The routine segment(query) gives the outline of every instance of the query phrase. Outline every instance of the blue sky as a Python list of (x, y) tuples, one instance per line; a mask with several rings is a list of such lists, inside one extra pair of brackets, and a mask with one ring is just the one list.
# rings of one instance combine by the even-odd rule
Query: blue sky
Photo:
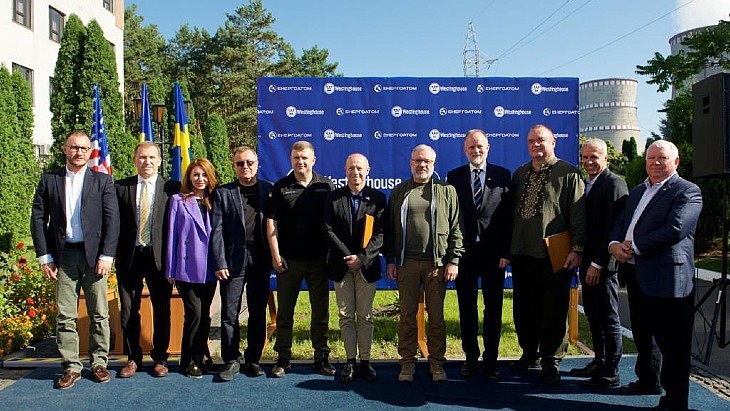
[[(489, 59), (496, 59), (495, 63), (481, 71), (481, 76), (520, 77), (577, 77), (582, 81), (615, 77), (636, 79), (639, 83), (638, 112), (642, 140), (652, 131), (657, 132), (661, 114), (656, 112), (669, 97), (669, 93), (658, 93), (655, 86), (646, 84), (647, 78), (634, 73), (636, 64), (643, 64), (657, 52), (669, 54), (669, 38), (684, 30), (716, 23), (730, 14), (730, 0), (511, 0), (359, 0), (332, 0), (306, 1), (264, 0), (264, 6), (276, 19), (273, 28), (299, 52), (314, 45), (330, 50), (330, 60), (339, 62), (338, 71), (347, 77), (463, 77), (463, 56), (468, 23), (473, 22), (481, 52)], [(199, 1), (146, 0), (129, 2), (138, 4), (138, 11), (145, 19), (145, 24), (156, 24), (168, 40), (184, 22), (213, 32), (224, 23), (226, 15), (246, 2), (229, 0)]]

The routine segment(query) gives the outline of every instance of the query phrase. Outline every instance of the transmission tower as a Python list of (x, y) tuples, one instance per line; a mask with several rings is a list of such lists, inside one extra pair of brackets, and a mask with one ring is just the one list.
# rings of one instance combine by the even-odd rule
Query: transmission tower
[(463, 55), (463, 72), (465, 77), (480, 77), (482, 66), (486, 65), (487, 70), (490, 65), (496, 61), (495, 59), (487, 59), (480, 51), (475, 30), (472, 22), (469, 21)]

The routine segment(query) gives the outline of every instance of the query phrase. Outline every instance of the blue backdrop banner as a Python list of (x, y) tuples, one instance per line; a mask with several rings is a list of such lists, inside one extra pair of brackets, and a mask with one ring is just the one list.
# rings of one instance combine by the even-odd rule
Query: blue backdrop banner
[(556, 155), (573, 164), (578, 164), (578, 78), (418, 78), (404, 77), (382, 78), (299, 78), (266, 77), (258, 79), (258, 152), (261, 178), (274, 182), (291, 171), (289, 158), (291, 145), (298, 140), (306, 140), (314, 144), (316, 160), (315, 171), (331, 179), (337, 187), (345, 184), (344, 161), (349, 154), (359, 152), (368, 157), (371, 168), (368, 185), (389, 194), (394, 185), (410, 177), (409, 159), (411, 151), (417, 144), (429, 144), (436, 152), (435, 176), (444, 180), (448, 171), (466, 162), (463, 150), (463, 137), (468, 130), (477, 128), (486, 131), (491, 145), (488, 161), (514, 170), (529, 160), (526, 141), (527, 132), (533, 125), (542, 124), (552, 129), (557, 138)]

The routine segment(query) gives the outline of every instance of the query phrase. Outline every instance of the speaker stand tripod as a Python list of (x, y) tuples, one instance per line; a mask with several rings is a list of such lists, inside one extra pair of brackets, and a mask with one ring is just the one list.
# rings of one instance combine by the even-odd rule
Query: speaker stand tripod
[[(699, 312), (704, 303), (717, 291), (713, 313), (710, 324), (710, 331), (707, 337), (705, 357), (700, 359), (703, 364), (709, 365), (713, 346), (713, 341), (716, 340), (719, 348), (724, 348), (730, 345), (726, 332), (727, 316), (727, 289), (730, 282), (728, 279), (728, 241), (730, 225), (728, 219), (728, 189), (727, 176), (723, 176), (722, 186), (723, 188), (723, 226), (722, 247), (721, 274), (720, 278), (713, 279), (713, 284), (696, 304), (695, 311)], [(717, 331), (719, 321), (719, 334)]]

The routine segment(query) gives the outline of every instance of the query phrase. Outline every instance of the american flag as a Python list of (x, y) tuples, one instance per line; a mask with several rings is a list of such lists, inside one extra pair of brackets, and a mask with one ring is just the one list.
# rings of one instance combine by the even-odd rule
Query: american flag
[(108, 146), (107, 138), (104, 121), (98, 84), (94, 84), (94, 104), (93, 121), (91, 135), (91, 141), (92, 151), (90, 159), (90, 163), (93, 170), (107, 174), (112, 175), (111, 161)]

